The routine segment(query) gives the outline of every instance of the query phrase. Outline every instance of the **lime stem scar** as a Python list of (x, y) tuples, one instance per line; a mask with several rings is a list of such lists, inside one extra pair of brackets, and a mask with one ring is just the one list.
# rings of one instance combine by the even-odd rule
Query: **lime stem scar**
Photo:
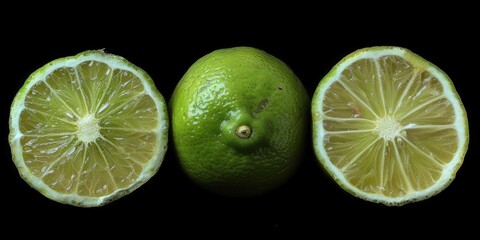
[(235, 133), (239, 138), (246, 139), (250, 137), (252, 132), (252, 130), (250, 126), (246, 125), (242, 125), (238, 126)]

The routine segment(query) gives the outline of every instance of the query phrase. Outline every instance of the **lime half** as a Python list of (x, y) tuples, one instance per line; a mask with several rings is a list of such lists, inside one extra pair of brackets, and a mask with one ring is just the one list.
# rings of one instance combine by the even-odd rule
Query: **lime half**
[(100, 206), (115, 200), (133, 191), (152, 177), (160, 167), (167, 148), (168, 118), (165, 101), (148, 74), (122, 57), (100, 51), (86, 51), (74, 56), (57, 59), (47, 64), (31, 74), (15, 97), (11, 108), (9, 141), (11, 148), (13, 160), (22, 178), (31, 186), (50, 199), (61, 203), (84, 207)]
[(389, 46), (380, 46), (356, 50), (344, 58), (322, 79), (314, 94), (312, 107), (314, 148), (320, 164), (341, 187), (353, 195), (366, 200), (391, 205), (401, 205), (422, 200), (437, 194), (447, 187), (453, 180), (462, 163), (467, 150), (469, 138), (467, 115), (461, 100), (450, 78), (437, 66), (405, 48)]

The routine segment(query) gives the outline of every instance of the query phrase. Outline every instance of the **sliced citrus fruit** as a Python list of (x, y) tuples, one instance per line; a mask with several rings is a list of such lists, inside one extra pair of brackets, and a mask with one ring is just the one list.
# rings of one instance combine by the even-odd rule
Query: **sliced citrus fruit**
[(168, 116), (165, 101), (148, 74), (122, 57), (100, 51), (85, 51), (77, 55), (58, 59), (47, 64), (31, 74), (15, 97), (11, 107), (9, 140), (13, 160), (22, 178), (31, 186), (50, 199), (61, 203), (84, 207), (101, 206), (132, 192), (152, 177), (160, 167), (167, 148)]
[(467, 150), (469, 137), (467, 115), (461, 100), (451, 80), (444, 71), (425, 59), (405, 48), (390, 46), (380, 46), (356, 50), (344, 58), (322, 79), (316, 90), (312, 99), (313, 137), (315, 153), (321, 165), (342, 188), (355, 196), (369, 201), (398, 206), (426, 199), (437, 194), (447, 187), (453, 180), (462, 163)]

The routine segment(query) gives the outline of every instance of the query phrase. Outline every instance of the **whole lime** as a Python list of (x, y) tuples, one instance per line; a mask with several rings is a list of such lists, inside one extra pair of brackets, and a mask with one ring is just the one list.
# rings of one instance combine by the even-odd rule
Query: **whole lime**
[(304, 87), (296, 75), (284, 62), (264, 51), (256, 48), (241, 46), (216, 50), (198, 59), (187, 71), (177, 85), (172, 95), (170, 106), (173, 142), (181, 167), (192, 180), (201, 187), (217, 194), (229, 196), (253, 196), (262, 194), (277, 188), (284, 183), (295, 173), (302, 158), (309, 124), (310, 99)]

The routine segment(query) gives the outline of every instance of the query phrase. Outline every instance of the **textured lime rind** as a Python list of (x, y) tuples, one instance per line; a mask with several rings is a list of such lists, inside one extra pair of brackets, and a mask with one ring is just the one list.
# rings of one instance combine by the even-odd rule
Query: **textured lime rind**
[[(306, 132), (308, 127), (310, 99), (300, 80), (284, 62), (261, 50), (249, 47), (236, 47), (225, 49), (218, 49), (197, 60), (188, 70), (177, 85), (170, 102), (173, 141), (180, 164), (190, 178), (201, 187), (218, 194), (230, 196), (255, 196), (271, 191), (286, 182), (295, 172), (304, 152)], [(236, 131), (241, 126), (247, 126), (252, 132), (245, 138), (237, 136)]]

